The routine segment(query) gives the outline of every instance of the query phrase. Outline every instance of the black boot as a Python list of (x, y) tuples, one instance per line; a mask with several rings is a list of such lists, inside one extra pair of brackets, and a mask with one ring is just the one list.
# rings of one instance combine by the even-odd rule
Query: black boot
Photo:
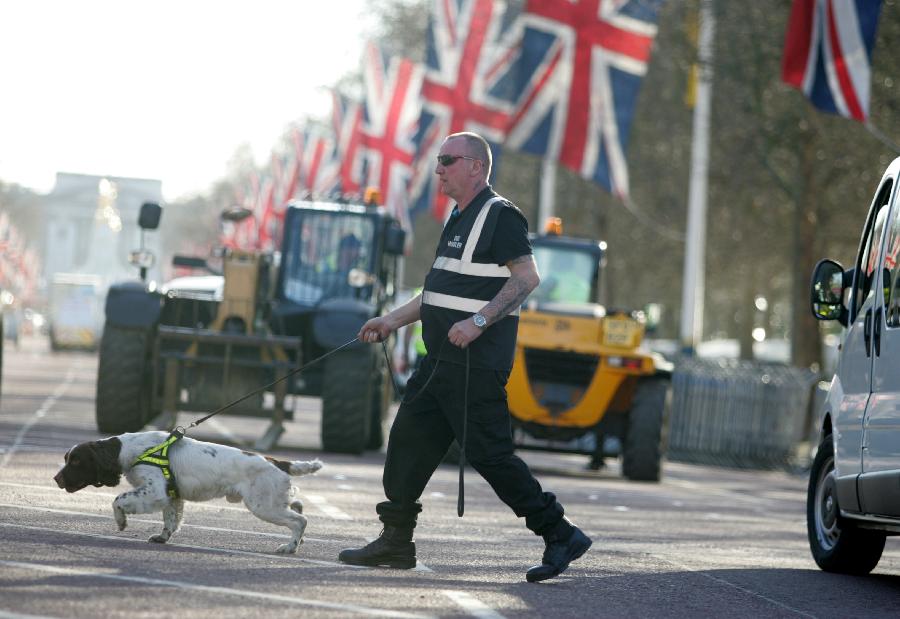
[(570, 562), (582, 556), (592, 546), (592, 540), (566, 518), (564, 518), (552, 529), (543, 535), (546, 546), (542, 559), (542, 564), (530, 568), (526, 574), (526, 581), (535, 582), (546, 580), (554, 577), (566, 570)]
[(361, 548), (342, 550), (339, 555), (339, 561), (353, 565), (407, 569), (415, 568), (416, 564), (415, 544), (412, 540), (413, 532), (411, 528), (402, 528), (386, 525), (377, 539)]

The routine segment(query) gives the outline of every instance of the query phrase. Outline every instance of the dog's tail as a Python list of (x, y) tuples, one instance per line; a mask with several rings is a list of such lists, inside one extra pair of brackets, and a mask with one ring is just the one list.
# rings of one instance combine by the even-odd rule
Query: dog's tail
[(272, 464), (289, 475), (296, 476), (306, 475), (314, 473), (323, 467), (323, 463), (318, 459), (310, 461), (287, 461), (277, 460), (273, 458), (267, 458)]

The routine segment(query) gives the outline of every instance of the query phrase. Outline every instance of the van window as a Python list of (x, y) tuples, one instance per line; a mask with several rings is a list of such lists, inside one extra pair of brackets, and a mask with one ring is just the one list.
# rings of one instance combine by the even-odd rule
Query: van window
[(891, 192), (892, 183), (889, 179), (879, 191), (876, 201), (875, 216), (875, 222), (863, 243), (857, 259), (855, 290), (853, 306), (855, 318), (863, 304), (867, 301), (874, 292), (873, 285), (877, 275), (876, 270), (878, 264), (880, 243), (888, 214), (888, 208)]
[(895, 208), (892, 218), (891, 226), (888, 232), (883, 269), (884, 307), (887, 327), (900, 327), (900, 208)]

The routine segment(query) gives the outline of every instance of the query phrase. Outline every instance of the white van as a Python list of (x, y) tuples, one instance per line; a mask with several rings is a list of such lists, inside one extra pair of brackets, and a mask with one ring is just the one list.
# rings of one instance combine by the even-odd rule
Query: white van
[(900, 182), (900, 157), (891, 162), (880, 182), (866, 218), (855, 262), (847, 269), (833, 260), (823, 260), (816, 266), (811, 285), (812, 312), (818, 320), (838, 320), (844, 327), (838, 362), (821, 420), (820, 443), (810, 474), (807, 503), (807, 521), (810, 546), (816, 562), (825, 571), (866, 574), (876, 566), (882, 554), (886, 536), (900, 534), (900, 200), (897, 193)]

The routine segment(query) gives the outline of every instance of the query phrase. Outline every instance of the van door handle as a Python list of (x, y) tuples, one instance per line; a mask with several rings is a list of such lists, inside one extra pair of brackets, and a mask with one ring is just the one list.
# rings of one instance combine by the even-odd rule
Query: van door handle
[(874, 323), (873, 328), (874, 333), (873, 338), (874, 349), (876, 357), (880, 357), (880, 340), (881, 332), (882, 310), (880, 306), (875, 312), (873, 320)]
[(864, 320), (864, 343), (867, 357), (871, 355), (872, 331), (872, 309), (870, 308), (866, 313)]

